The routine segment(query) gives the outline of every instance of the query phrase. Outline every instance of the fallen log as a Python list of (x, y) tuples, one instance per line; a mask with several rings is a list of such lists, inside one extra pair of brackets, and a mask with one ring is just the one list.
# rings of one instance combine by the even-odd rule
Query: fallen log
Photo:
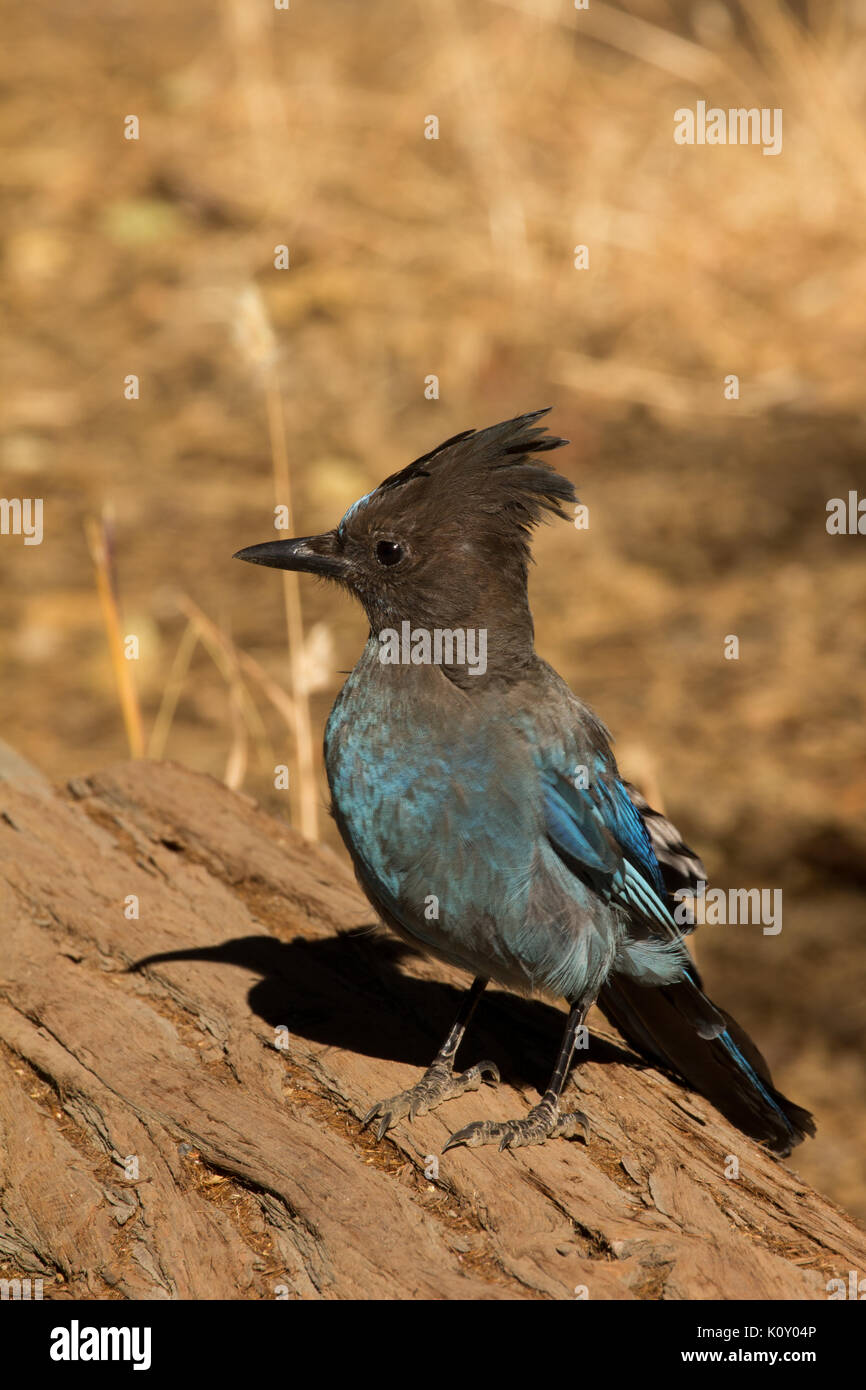
[(371, 1103), (414, 1080), (446, 1033), (463, 979), (447, 967), (414, 954), (379, 930), (345, 863), (328, 849), (313, 847), (246, 797), (176, 765), (127, 763), (57, 789), (10, 758), (0, 766), (0, 894), (4, 943), (0, 988), (0, 1279), (41, 1278), (50, 1298), (826, 1299), (828, 1280), (866, 1269), (866, 1237), (850, 1218), (802, 1182), (791, 1168), (733, 1129), (707, 1102), (635, 1058), (603, 1022), (566, 1093), (591, 1117), (589, 1143), (560, 1141), (501, 1154), (496, 1149), (440, 1151), (448, 1135), (473, 1119), (521, 1115), (543, 1086), (562, 1022), (554, 1006), (490, 990), (460, 1054), (465, 1064), (489, 1055), (501, 1067), (503, 1086), (468, 1094), (375, 1143), (359, 1122)]

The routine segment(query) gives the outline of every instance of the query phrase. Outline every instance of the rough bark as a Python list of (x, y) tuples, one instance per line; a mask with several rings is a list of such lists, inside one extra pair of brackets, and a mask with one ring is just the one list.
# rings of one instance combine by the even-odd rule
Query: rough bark
[[(124, 764), (57, 790), (10, 759), (0, 781), (0, 896), (4, 940), (0, 991), (0, 1277), (43, 1276), (46, 1297), (207, 1298), (826, 1298), (826, 1281), (866, 1267), (866, 1236), (849, 1218), (799, 1180), (795, 1172), (732, 1129), (706, 1102), (635, 1059), (606, 1027), (598, 1029), (568, 1092), (592, 1120), (591, 1138), (500, 1154), (496, 1149), (440, 1153), (447, 1135), (473, 1119), (522, 1114), (546, 1079), (563, 1019), (554, 1007), (489, 991), (460, 1053), (464, 1065), (488, 1055), (502, 1068), (503, 1086), (466, 1095), (376, 1143), (358, 1122), (373, 1101), (408, 1084), (431, 1058), (451, 1020), (463, 978), (370, 929), (373, 916), (340, 858), (310, 845), (243, 796), (174, 764)], [(739, 1178), (724, 1176), (731, 1154), (739, 1160)], [(126, 915), (133, 894), (140, 916)]]

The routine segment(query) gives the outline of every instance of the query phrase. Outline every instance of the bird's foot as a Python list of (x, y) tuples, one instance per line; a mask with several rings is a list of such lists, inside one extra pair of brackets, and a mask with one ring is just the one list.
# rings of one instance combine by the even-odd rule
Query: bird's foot
[(444, 1146), (443, 1152), (460, 1144), (471, 1148), (498, 1141), (500, 1151), (510, 1148), (542, 1143), (547, 1139), (559, 1137), (570, 1138), (582, 1131), (585, 1142), (589, 1140), (589, 1120), (580, 1110), (560, 1115), (558, 1105), (548, 1100), (543, 1100), (533, 1107), (524, 1119), (503, 1122), (479, 1121), (470, 1124), (453, 1135)]
[(482, 1083), (498, 1086), (500, 1079), (499, 1070), (493, 1061), (485, 1060), (456, 1075), (450, 1061), (437, 1059), (428, 1068), (418, 1083), (394, 1096), (376, 1103), (368, 1112), (362, 1122), (362, 1128), (379, 1118), (376, 1135), (377, 1142), (401, 1119), (407, 1115), (411, 1121), (433, 1109), (445, 1101), (478, 1089)]

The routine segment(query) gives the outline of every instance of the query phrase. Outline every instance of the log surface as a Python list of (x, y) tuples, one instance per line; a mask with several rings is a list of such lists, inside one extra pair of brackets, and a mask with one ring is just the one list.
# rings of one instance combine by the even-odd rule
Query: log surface
[(462, 1047), (461, 1065), (491, 1056), (504, 1084), (466, 1095), (375, 1142), (358, 1123), (373, 1101), (416, 1080), (448, 1030), (465, 978), (373, 929), (373, 915), (344, 864), (214, 780), (171, 764), (129, 763), (58, 789), (11, 759), (0, 765), (0, 884), (4, 945), (0, 974), (0, 1278), (41, 1276), (51, 1298), (824, 1299), (828, 1279), (866, 1268), (866, 1237), (850, 1218), (802, 1182), (790, 1167), (729, 1127), (710, 1104), (635, 1058), (607, 1026), (598, 1027), (566, 1094), (592, 1121), (589, 1143), (560, 1141), (502, 1154), (494, 1148), (440, 1152), (448, 1135), (474, 1119), (518, 1116), (539, 1097), (557, 1046), (563, 1016), (551, 1005), (488, 990)]

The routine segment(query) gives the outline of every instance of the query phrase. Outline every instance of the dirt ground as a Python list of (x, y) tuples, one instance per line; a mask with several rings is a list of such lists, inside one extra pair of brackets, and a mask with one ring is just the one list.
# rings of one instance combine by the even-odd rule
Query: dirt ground
[[(0, 734), (57, 780), (94, 770), (129, 754), (84, 525), (109, 510), (123, 630), (140, 638), (134, 677), (149, 750), (228, 779), (287, 816), (287, 795), (274, 789), (274, 764), (294, 761), (290, 730), (259, 681), (237, 667), (246, 652), (279, 684), (289, 681), (282, 589), (275, 575), (231, 562), (235, 549), (273, 536), (275, 400), (285, 424), (297, 533), (322, 530), (379, 479), (456, 431), (552, 403), (551, 428), (573, 441), (556, 459), (590, 509), (587, 531), (559, 524), (540, 533), (531, 585), (539, 649), (612, 728), (623, 770), (666, 807), (720, 886), (782, 889), (783, 931), (704, 926), (696, 949), (711, 993), (755, 1034), (784, 1091), (816, 1112), (819, 1136), (796, 1152), (793, 1165), (821, 1190), (866, 1218), (865, 732), (866, 537), (827, 534), (827, 500), (866, 490), (863, 66), (866, 28), (855, 7), (697, 4), (592, 5), (585, 15), (540, 2), (292, 5), (285, 13), (245, 4), (88, 3), (73, 10), (52, 1), (6, 10), (0, 78), (7, 93), (0, 132), (3, 197), (0, 492), (44, 500), (44, 543), (0, 535)], [(314, 738), (366, 634), (363, 619), (346, 597), (301, 581)], [(785, 149), (776, 159), (755, 148), (681, 148), (671, 140), (673, 110), (702, 100), (784, 109)], [(213, 625), (189, 654), (190, 599)], [(337, 844), (318, 767), (322, 838)], [(589, 246), (590, 270), (574, 269), (575, 245)], [(738, 374), (740, 399), (725, 400), (723, 379)], [(139, 139), (123, 138), (128, 115), (139, 117)], [(429, 115), (439, 117), (439, 140), (423, 138)], [(278, 245), (289, 247), (289, 269), (273, 267)], [(139, 377), (139, 399), (123, 398), (128, 376)], [(724, 657), (729, 636), (739, 637), (739, 660)], [(424, 398), (429, 376), (439, 377), (439, 399)]]

